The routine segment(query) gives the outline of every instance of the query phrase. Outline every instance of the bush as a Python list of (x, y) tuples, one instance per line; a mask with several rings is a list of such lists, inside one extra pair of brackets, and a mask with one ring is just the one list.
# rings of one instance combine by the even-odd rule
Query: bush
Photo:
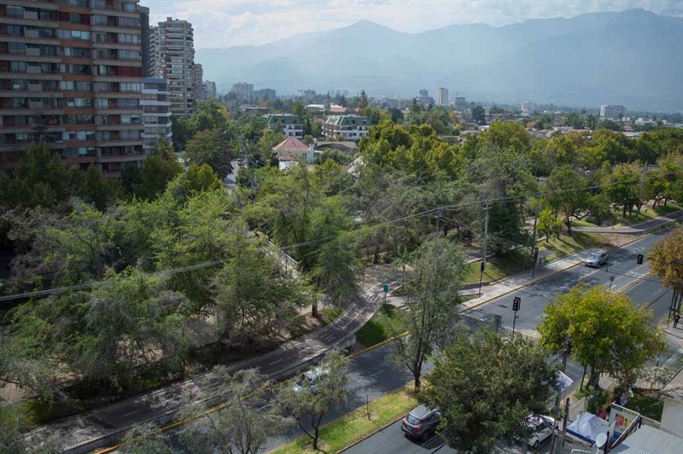
[(608, 392), (599, 388), (594, 388), (588, 393), (587, 398), (586, 411), (593, 414), (597, 415), (602, 408), (609, 403), (609, 396)]

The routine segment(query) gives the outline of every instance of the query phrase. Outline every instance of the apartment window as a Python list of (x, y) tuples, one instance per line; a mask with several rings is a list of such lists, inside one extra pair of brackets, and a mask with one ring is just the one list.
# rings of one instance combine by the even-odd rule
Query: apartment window
[(135, 140), (140, 139), (140, 131), (138, 130), (124, 130), (120, 131), (120, 139), (123, 140)]
[(111, 83), (107, 82), (95, 82), (94, 86), (95, 92), (107, 92), (112, 91), (113, 86)]
[(56, 20), (56, 13), (52, 11), (39, 11), (39, 19), (42, 21), (52, 21)]
[(95, 42), (101, 43), (103, 42), (107, 42), (107, 33), (97, 32), (94, 33), (95, 38)]
[(125, 27), (140, 27), (140, 20), (137, 18), (122, 17), (118, 17), (118, 26)]
[(109, 49), (96, 49), (96, 51), (95, 58), (100, 59), (109, 59), (111, 58), (110, 51)]
[(11, 54), (25, 54), (26, 52), (26, 44), (20, 43), (9, 42), (8, 45), (8, 52)]
[(23, 18), (24, 12), (23, 13), (23, 8), (18, 6), (8, 5), (6, 8), (6, 15), (10, 17), (21, 18)]
[(141, 123), (141, 119), (140, 115), (132, 115), (124, 114), (126, 115), (121, 115), (121, 124), (139, 124)]
[(133, 3), (127, 3), (123, 2), (120, 4), (120, 8), (122, 11), (131, 12), (135, 12), (136, 10), (135, 4)]
[(127, 50), (118, 50), (118, 59), (127, 60), (140, 60), (141, 56), (139, 51)]
[(123, 44), (138, 44), (140, 41), (140, 37), (139, 35), (120, 33), (117, 36), (117, 42)]
[(74, 115), (68, 115), (67, 118), (67, 123), (72, 124), (94, 124), (94, 116), (89, 114), (78, 114)]
[(57, 32), (58, 37), (61, 39), (66, 39), (86, 41), (90, 41), (91, 37), (90, 32), (86, 31), (72, 30), (59, 29)]
[(106, 25), (108, 22), (108, 17), (110, 16), (99, 14), (94, 14), (92, 17), (93, 25)]
[(71, 64), (60, 64), (60, 73), (67, 73), (83, 75), (91, 75), (92, 71), (91, 67), (87, 65)]
[(99, 109), (105, 109), (109, 107), (109, 103), (107, 98), (97, 98), (95, 101), (95, 107)]
[(65, 107), (91, 108), (93, 104), (93, 100), (89, 98), (64, 98), (64, 103)]
[(64, 131), (63, 134), (63, 140), (74, 140), (85, 141), (96, 140), (96, 131)]
[(10, 63), (10, 68), (11, 72), (16, 72), (25, 73), (27, 70), (27, 66), (26, 62), (13, 61), (11, 62)]
[(90, 58), (90, 50), (85, 48), (64, 47), (60, 48), (61, 55), (77, 58)]
[(130, 99), (128, 98), (124, 98), (122, 99), (118, 99), (117, 103), (119, 108), (138, 108), (139, 106), (139, 99), (134, 98)]
[(90, 156), (96, 156), (96, 147), (69, 147), (64, 150), (62, 157), (69, 157)]
[(7, 25), (6, 30), (7, 35), (14, 36), (23, 36), (24, 34), (24, 28), (23, 26), (13, 25)]
[(24, 80), (14, 80), (10, 82), (10, 84), (12, 90), (19, 91), (26, 91), (28, 88), (28, 81)]
[(106, 7), (106, 5), (105, 0), (94, 0), (93, 3), (93, 8), (100, 9), (105, 9)]
[(123, 92), (140, 92), (141, 88), (140, 83), (131, 83), (124, 82), (120, 83), (120, 91)]
[(53, 46), (39, 46), (39, 51), (41, 56), (56, 56), (57, 52), (56, 53), (56, 48)]

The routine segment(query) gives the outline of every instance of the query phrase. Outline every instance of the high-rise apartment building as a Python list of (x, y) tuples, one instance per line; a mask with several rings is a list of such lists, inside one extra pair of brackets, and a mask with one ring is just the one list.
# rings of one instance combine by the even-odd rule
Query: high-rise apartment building
[(206, 99), (206, 95), (204, 87), (203, 74), (203, 68), (201, 64), (194, 63), (193, 68), (193, 84), (195, 95), (195, 100), (198, 101)]
[(234, 83), (230, 91), (235, 94), (239, 98), (248, 102), (251, 102), (253, 97), (253, 85), (245, 82)]
[(212, 81), (204, 81), (204, 93), (207, 99), (216, 98), (217, 96), (217, 92), (216, 83)]
[(170, 93), (167, 79), (151, 78), (146, 78), (142, 80), (142, 98), (140, 102), (143, 110), (144, 140), (144, 148), (147, 153), (151, 152), (160, 141), (165, 140), (170, 144), (172, 141), (171, 103), (170, 98)]
[(622, 105), (602, 105), (600, 111), (600, 119), (619, 119), (624, 116), (626, 112), (626, 108)]
[(149, 73), (151, 77), (168, 79), (172, 105), (171, 110), (174, 115), (187, 116), (193, 113), (195, 105), (193, 28), (189, 22), (182, 20), (177, 20), (170, 17), (165, 21), (150, 29), (150, 68)]
[(143, 22), (149, 11), (138, 6), (138, 0), (1, 0), (0, 5), (0, 161), (9, 164), (10, 153), (24, 150), (36, 142), (44, 143), (70, 163), (83, 168), (95, 163), (106, 175), (119, 175), (125, 163), (144, 160), (142, 121), (140, 101), (143, 70)]
[(437, 105), (441, 106), (445, 106), (448, 105), (449, 99), (449, 93), (448, 89), (444, 88), (440, 88), (438, 89), (437, 100)]

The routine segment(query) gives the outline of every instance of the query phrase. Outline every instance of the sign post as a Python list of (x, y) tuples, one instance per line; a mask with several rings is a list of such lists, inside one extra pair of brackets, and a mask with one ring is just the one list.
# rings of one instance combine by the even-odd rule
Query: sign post
[(532, 279), (534, 279), (535, 275), (535, 269), (538, 258), (538, 254), (539, 252), (538, 247), (534, 247), (533, 250), (533, 256), (532, 275)]
[(384, 304), (386, 304), (387, 296), (388, 290), (389, 292), (389, 288), (388, 284), (384, 284), (383, 286), (384, 298)]

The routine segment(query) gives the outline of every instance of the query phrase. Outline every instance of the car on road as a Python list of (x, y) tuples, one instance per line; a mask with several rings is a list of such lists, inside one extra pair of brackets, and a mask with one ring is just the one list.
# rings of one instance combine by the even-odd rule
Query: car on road
[(528, 446), (536, 449), (548, 439), (552, 436), (555, 426), (555, 422), (554, 418), (547, 416), (529, 416), (527, 419), (527, 424), (531, 431), (531, 434), (527, 442)]
[(295, 392), (300, 392), (306, 390), (310, 390), (311, 393), (316, 394), (318, 393), (318, 385), (323, 378), (329, 375), (329, 370), (319, 367), (315, 367), (303, 373), (298, 380), (294, 383), (293, 388)]
[(418, 439), (425, 440), (435, 433), (438, 426), (441, 420), (441, 416), (438, 410), (428, 408), (423, 405), (421, 405), (412, 410), (407, 416), (403, 418), (401, 427), (404, 433), (409, 437)]
[(606, 251), (602, 250), (598, 250), (588, 255), (588, 256), (585, 262), (585, 266), (592, 267), (599, 267), (607, 263), (608, 259), (608, 255)]

